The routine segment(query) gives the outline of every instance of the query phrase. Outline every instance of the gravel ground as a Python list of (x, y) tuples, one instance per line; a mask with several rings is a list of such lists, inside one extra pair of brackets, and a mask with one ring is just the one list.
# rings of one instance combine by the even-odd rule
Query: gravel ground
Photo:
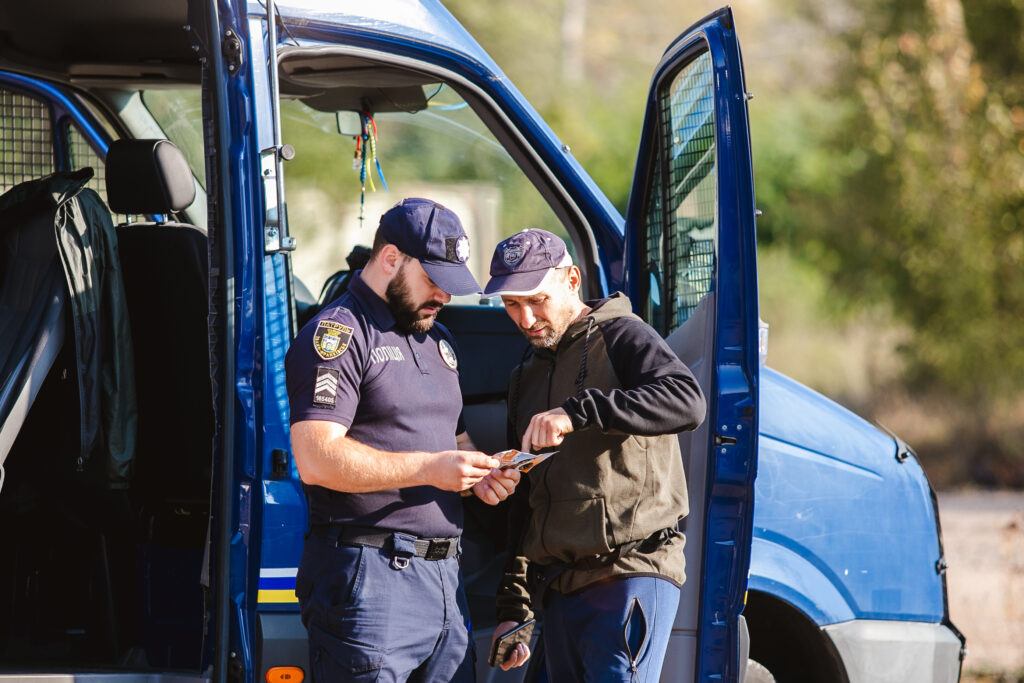
[(947, 579), (951, 620), (967, 637), (968, 654), (964, 664), (964, 681), (1024, 681), (1024, 492), (957, 491), (939, 493), (939, 505), (945, 552), (948, 563)]

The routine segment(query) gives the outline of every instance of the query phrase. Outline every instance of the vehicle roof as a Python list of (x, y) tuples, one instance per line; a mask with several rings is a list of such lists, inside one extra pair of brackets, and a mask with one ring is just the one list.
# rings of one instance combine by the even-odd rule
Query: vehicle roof
[[(405, 39), (439, 46), (462, 54), (498, 72), (498, 67), (478, 43), (438, 0), (375, 0), (371, 2), (358, 2), (351, 0), (283, 0), (277, 3), (281, 16), (300, 22), (316, 22), (350, 27), (355, 30), (387, 34)], [(265, 10), (260, 2), (249, 2), (250, 14), (263, 14)]]

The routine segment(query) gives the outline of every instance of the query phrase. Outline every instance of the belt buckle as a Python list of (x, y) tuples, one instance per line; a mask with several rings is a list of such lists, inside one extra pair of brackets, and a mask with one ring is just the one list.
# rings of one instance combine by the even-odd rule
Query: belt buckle
[(435, 540), (433, 539), (429, 541), (429, 545), (425, 555), (425, 560), (435, 561), (447, 559), (451, 544), (451, 540)]

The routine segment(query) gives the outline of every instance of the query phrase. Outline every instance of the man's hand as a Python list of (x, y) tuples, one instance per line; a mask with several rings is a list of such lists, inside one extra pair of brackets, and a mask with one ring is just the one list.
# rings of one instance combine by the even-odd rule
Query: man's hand
[(523, 437), (521, 450), (525, 452), (534, 452), (534, 448), (538, 449), (560, 445), (565, 435), (573, 431), (573, 425), (565, 410), (560, 407), (537, 414), (532, 417)]
[(507, 469), (494, 469), (472, 488), (473, 493), (481, 500), (490, 505), (496, 505), (514, 492), (515, 488), (521, 477), (521, 473), (517, 470), (511, 468)]
[[(507, 671), (512, 668), (520, 666), (525, 663), (529, 658), (531, 653), (529, 647), (524, 643), (518, 643), (509, 653), (505, 661), (498, 663), (502, 670)], [(500, 623), (496, 628), (492, 639), (491, 648), (493, 649), (495, 640), (501, 635), (511, 630), (520, 624), (519, 622), (511, 621), (506, 621)]]
[(425, 483), (443, 490), (454, 491), (462, 491), (475, 485), (479, 482), (493, 470), (500, 466), (499, 460), (479, 451), (455, 450), (431, 453), (431, 461), (427, 467)]

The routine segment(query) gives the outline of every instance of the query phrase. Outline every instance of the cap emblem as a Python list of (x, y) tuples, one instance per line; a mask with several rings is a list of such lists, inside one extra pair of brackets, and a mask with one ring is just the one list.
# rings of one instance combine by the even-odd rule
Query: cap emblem
[(524, 255), (525, 251), (522, 245), (512, 244), (504, 246), (502, 254), (502, 258), (506, 265), (510, 267), (513, 267), (521, 261)]
[(469, 257), (469, 239), (464, 235), (457, 238), (445, 238), (445, 245), (446, 252), (445, 257), (445, 261), (456, 263), (465, 263)]
[(456, 245), (456, 257), (460, 262), (465, 263), (469, 258), (470, 252), (469, 239), (465, 235), (458, 238)]

